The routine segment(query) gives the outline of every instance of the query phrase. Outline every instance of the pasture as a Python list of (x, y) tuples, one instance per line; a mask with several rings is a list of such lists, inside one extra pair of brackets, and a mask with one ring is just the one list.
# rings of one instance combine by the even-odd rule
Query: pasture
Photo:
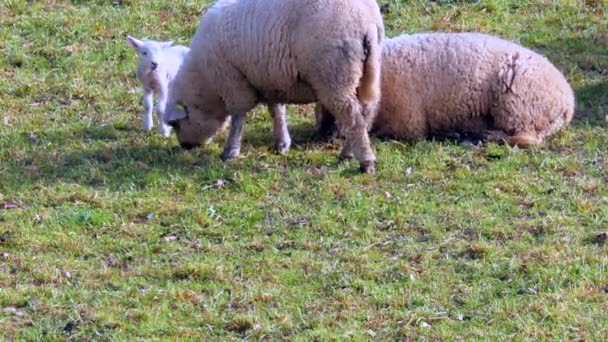
[(178, 148), (175, 135), (165, 140), (156, 131), (141, 133), (141, 87), (135, 76), (137, 57), (124, 39), (128, 34), (187, 45), (205, 11), (214, 1), (4, 0), (0, 6), (0, 340), (283, 340), (607, 340), (608, 336), (608, 122), (608, 22), (605, 1), (561, 0), (502, 1), (498, 0), (463, 1), (379, 0), (389, 11), (384, 14), (387, 36), (424, 31), (480, 31), (499, 35), (545, 54), (567, 77), (577, 94), (577, 111), (573, 123), (538, 147), (524, 150), (496, 144), (473, 145), (449, 141), (399, 141), (372, 139), (378, 157), (377, 176), (358, 175), (356, 161), (338, 163), (341, 140), (315, 141), (312, 106), (289, 106), (288, 119), (294, 142), (291, 151), (284, 156), (273, 153), (270, 119), (263, 105), (247, 117), (241, 158), (224, 163), (219, 159), (226, 133), (207, 146), (186, 152)]

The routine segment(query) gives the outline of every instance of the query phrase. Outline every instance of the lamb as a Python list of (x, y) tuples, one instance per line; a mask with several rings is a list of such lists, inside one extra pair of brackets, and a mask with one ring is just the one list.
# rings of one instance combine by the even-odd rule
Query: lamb
[[(411, 35), (405, 35), (385, 40), (382, 59), (381, 99), (377, 116), (369, 126), (381, 136), (399, 139), (413, 139), (426, 137), (430, 135), (449, 136), (464, 134), (483, 139), (502, 141), (523, 147), (542, 143), (543, 139), (567, 125), (573, 117), (575, 104), (573, 90), (561, 72), (544, 57), (524, 47), (490, 35), (474, 33), (423, 33)], [(333, 123), (332, 113), (321, 106), (317, 106), (317, 120), (320, 135), (326, 135), (331, 132)]]
[(186, 58), (170, 88), (164, 119), (175, 128), (180, 145), (185, 148), (192, 148), (209, 142), (229, 117), (232, 121), (228, 140), (221, 156), (223, 160), (238, 157), (245, 115), (259, 103), (269, 104), (274, 119), (275, 147), (288, 134), (284, 118), (284, 104), (300, 104), (318, 102), (332, 111), (340, 124), (345, 138), (344, 150), (352, 151), (359, 162), (361, 172), (374, 173), (376, 159), (369, 139), (366, 118), (373, 116), (380, 97), (380, 62), (384, 28), (378, 4), (373, 0), (220, 0), (205, 14), (191, 43), (191, 52)]
[(136, 73), (138, 79), (142, 82), (144, 93), (142, 101), (145, 109), (143, 121), (143, 131), (150, 131), (153, 127), (153, 108), (154, 92), (158, 93), (159, 100), (157, 108), (158, 118), (158, 125), (160, 134), (165, 137), (170, 136), (170, 126), (166, 125), (162, 120), (162, 112), (166, 104), (169, 84), (174, 78), (184, 58), (189, 51), (188, 47), (178, 45), (172, 46), (172, 41), (161, 42), (147, 39), (140, 40), (131, 36), (127, 36), (127, 43), (139, 52), (139, 64)]

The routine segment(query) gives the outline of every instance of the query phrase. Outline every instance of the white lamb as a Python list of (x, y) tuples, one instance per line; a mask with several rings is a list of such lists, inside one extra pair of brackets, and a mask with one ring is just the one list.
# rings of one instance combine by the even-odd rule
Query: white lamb
[[(572, 119), (575, 107), (574, 92), (563, 74), (543, 56), (517, 44), (490, 35), (477, 33), (421, 33), (410, 35), (405, 35), (385, 40), (382, 61), (382, 95), (377, 115), (369, 126), (381, 136), (399, 139), (416, 139), (436, 135), (457, 136), (462, 133), (483, 139), (504, 141), (521, 147), (540, 144), (545, 138), (566, 126)], [(317, 118), (321, 135), (325, 135), (332, 130), (333, 120), (329, 112), (317, 106)]]
[(154, 127), (153, 118), (153, 109), (154, 93), (157, 93), (159, 98), (157, 108), (159, 132), (162, 136), (167, 137), (170, 135), (170, 127), (162, 119), (162, 112), (165, 107), (167, 99), (169, 84), (174, 78), (182, 62), (189, 51), (188, 47), (178, 45), (172, 46), (173, 41), (162, 42), (144, 39), (140, 40), (131, 36), (127, 36), (127, 41), (134, 49), (138, 51), (139, 59), (139, 64), (136, 73), (137, 77), (142, 83), (144, 92), (142, 101), (145, 109), (143, 120), (143, 131), (149, 131)]
[(205, 14), (191, 44), (191, 50), (171, 85), (164, 119), (175, 128), (179, 142), (184, 148), (190, 148), (210, 141), (228, 119), (232, 118), (230, 134), (221, 158), (226, 159), (237, 157), (240, 153), (240, 144), (245, 114), (259, 103), (268, 103), (275, 122), (275, 145), (280, 146), (276, 139), (287, 135), (282, 103), (306, 103), (319, 102), (334, 113), (346, 138), (345, 149), (352, 152), (359, 161), (361, 171), (371, 173), (375, 170), (375, 156), (368, 137), (366, 118), (374, 115), (380, 95), (380, 62), (384, 28), (378, 4), (372, 0), (221, 0)]

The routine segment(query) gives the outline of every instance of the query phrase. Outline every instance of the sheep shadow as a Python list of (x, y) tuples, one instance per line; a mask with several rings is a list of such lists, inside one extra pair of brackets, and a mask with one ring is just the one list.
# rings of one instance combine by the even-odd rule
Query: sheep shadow
[(604, 118), (608, 111), (608, 32), (599, 32), (590, 36), (560, 37), (546, 44), (530, 45), (533, 49), (547, 56), (566, 76), (573, 86), (576, 99), (576, 107), (572, 125), (600, 125), (606, 123)]
[(575, 114), (573, 121), (573, 125), (582, 124), (592, 124), (596, 125), (605, 124), (605, 119), (608, 115), (608, 80), (579, 87), (575, 89), (575, 93), (577, 104)]
[[(25, 146), (23, 157), (10, 161), (14, 166), (11, 172), (3, 173), (1, 190), (18, 193), (33, 186), (51, 186), (57, 183), (75, 184), (112, 191), (135, 190), (142, 190), (148, 187), (151, 183), (162, 182), (167, 179), (188, 178), (202, 184), (215, 181), (220, 178), (229, 179), (234, 173), (234, 163), (220, 161), (220, 153), (226, 140), (227, 133), (223, 133), (210, 145), (190, 150), (180, 148), (174, 135), (168, 141), (159, 137), (157, 132), (144, 133), (133, 126), (107, 125), (71, 129), (48, 130), (34, 133), (36, 141), (31, 141), (32, 136), (22, 132), (13, 138), (20, 144)], [(336, 141), (329, 141), (317, 138), (315, 134), (316, 130), (313, 122), (299, 122), (290, 126), (294, 148), (302, 150), (315, 149), (323, 149), (330, 153), (337, 153)], [(268, 123), (264, 123), (262, 128), (260, 124), (250, 125), (244, 136), (243, 145), (244, 150), (253, 149), (256, 154), (275, 154), (272, 142), (272, 130)], [(239, 168), (254, 168), (258, 159), (247, 156), (243, 163), (239, 163)], [(284, 162), (291, 163), (289, 156)]]
[[(33, 186), (50, 186), (57, 183), (75, 184), (112, 190), (128, 189), (135, 190), (146, 188), (150, 182), (156, 182), (163, 177), (196, 175), (197, 180), (204, 181), (206, 177), (212, 177), (209, 173), (192, 171), (205, 170), (212, 156), (204, 151), (184, 151), (175, 143), (169, 143), (151, 135), (159, 133), (142, 133), (138, 129), (116, 127), (109, 125), (102, 127), (90, 127), (73, 130), (50, 130), (35, 133), (37, 141), (26, 147), (24, 157), (9, 161), (14, 165), (11, 171), (2, 175), (2, 188), (7, 191), (19, 192)], [(224, 171), (216, 165), (210, 172), (220, 173)], [(22, 135), (14, 139), (26, 139)]]
[[(318, 134), (316, 124), (311, 119), (310, 122), (298, 122), (294, 124), (287, 124), (292, 141), (292, 148), (298, 147), (304, 149), (326, 148), (329, 141), (328, 137), (325, 137)], [(261, 129), (245, 129), (243, 140), (244, 143), (257, 148), (261, 148), (265, 147), (272, 148), (273, 144), (272, 127), (269, 127)], [(225, 139), (220, 138), (219, 142), (224, 143)]]

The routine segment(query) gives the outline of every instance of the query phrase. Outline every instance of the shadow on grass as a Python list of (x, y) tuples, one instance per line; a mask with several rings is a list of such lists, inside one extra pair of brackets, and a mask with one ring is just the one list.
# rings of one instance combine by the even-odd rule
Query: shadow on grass
[[(590, 36), (581, 36), (561, 38), (556, 39), (547, 44), (531, 44), (531, 47), (547, 56), (566, 76), (573, 83), (576, 99), (576, 108), (573, 125), (601, 124), (605, 122), (604, 117), (608, 111), (608, 31), (596, 33)], [(584, 82), (572, 81), (584, 79)]]
[(38, 154), (24, 161), (22, 167), (6, 178), (5, 187), (13, 186), (18, 188), (32, 184), (50, 185), (56, 183), (76, 184), (117, 190), (121, 189), (138, 190), (145, 189), (151, 183), (156, 182), (161, 178), (193, 175), (195, 171), (204, 168), (209, 162), (209, 156), (203, 153), (181, 151), (178, 147), (150, 146), (121, 146), (106, 148), (92, 147), (90, 145), (82, 149), (45, 157)]
[[(317, 135), (317, 130), (313, 122), (302, 122), (294, 124), (288, 124), (289, 131), (292, 141), (292, 147), (300, 147), (303, 149), (324, 148), (329, 139)], [(255, 147), (265, 147), (272, 148), (273, 144), (272, 128), (257, 129), (253, 126), (245, 128), (243, 140), (244, 143)], [(225, 139), (220, 139), (221, 143), (225, 143)]]
[(605, 124), (605, 118), (608, 114), (608, 81), (600, 81), (600, 82), (578, 87), (575, 91), (576, 95), (577, 105), (575, 116), (573, 120), (573, 124)]
[[(219, 154), (225, 142), (225, 134), (217, 139), (213, 148), (205, 147), (191, 151), (184, 151), (178, 148), (174, 135), (171, 143), (160, 142), (156, 139), (148, 139), (134, 126), (117, 124), (73, 129), (69, 128), (43, 131), (37, 138), (49, 145), (42, 147), (25, 148), (25, 154), (17, 159), (7, 161), (16, 166), (12, 171), (2, 175), (0, 189), (20, 191), (35, 184), (72, 183), (115, 189), (129, 188), (134, 189), (144, 189), (152, 182), (157, 182), (170, 177), (188, 177), (200, 182), (204, 182), (226, 176), (233, 171), (227, 164), (219, 161)], [(546, 55), (571, 80), (585, 80), (573, 82), (577, 100), (577, 106), (573, 125), (594, 125), (605, 124), (604, 117), (608, 111), (608, 32), (590, 36), (558, 38), (548, 43), (528, 41), (523, 43)], [(341, 139), (321, 139), (315, 135), (315, 127), (311, 120), (289, 124), (293, 148), (304, 150), (318, 149), (336, 156), (342, 143)], [(268, 118), (264, 120), (264, 124), (248, 124), (245, 129), (244, 146), (255, 148), (257, 154), (273, 153), (272, 132)], [(19, 135), (6, 145), (29, 145), (29, 135)], [(259, 155), (244, 163), (241, 167), (254, 169)], [(287, 163), (298, 163), (292, 150), (288, 156)], [(76, 147), (60, 148), (75, 141)]]
[[(40, 132), (37, 138), (38, 142), (34, 144), (23, 141), (24, 146), (28, 146), (23, 157), (7, 161), (13, 165), (12, 171), (3, 175), (0, 190), (16, 192), (35, 186), (47, 186), (59, 183), (76, 184), (113, 190), (142, 190), (157, 182), (179, 183), (179, 178), (188, 178), (202, 184), (222, 178), (231, 178), (234, 172), (234, 163), (221, 161), (219, 155), (224, 144), (226, 134), (222, 134), (210, 147), (205, 146), (188, 151), (179, 148), (174, 134), (168, 142), (153, 137), (152, 133), (143, 133), (134, 128), (107, 125), (99, 127), (89, 127), (77, 129), (64, 129)], [(256, 125), (250, 125), (245, 132), (243, 144), (244, 149), (252, 148), (256, 150), (241, 160), (237, 168), (255, 170), (260, 167), (260, 160), (274, 154), (271, 129), (261, 128)], [(292, 146), (301, 150), (316, 149), (324, 150), (328, 153), (335, 153), (335, 141), (326, 141), (315, 138), (315, 129), (311, 123), (299, 123), (290, 127), (293, 142)], [(295, 151), (290, 151), (286, 159), (272, 159), (276, 162), (299, 164), (292, 167), (301, 167), (301, 162), (294, 157)], [(27, 140), (27, 134), (21, 134), (15, 140)], [(69, 142), (77, 142), (68, 146)]]

